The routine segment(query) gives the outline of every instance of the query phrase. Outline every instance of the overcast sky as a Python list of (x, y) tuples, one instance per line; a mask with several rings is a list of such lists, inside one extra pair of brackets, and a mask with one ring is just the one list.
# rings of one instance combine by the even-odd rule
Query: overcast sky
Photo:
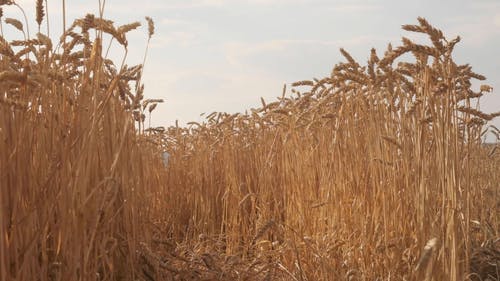
[[(374, 46), (382, 55), (388, 43), (399, 46), (401, 36), (408, 36), (408, 32), (401, 30), (401, 24), (415, 24), (418, 16), (425, 17), (431, 24), (443, 30), (448, 39), (460, 35), (462, 39), (455, 52), (455, 60), (460, 63), (470, 63), (475, 71), (488, 77), (487, 83), (494, 87), (494, 93), (482, 99), (482, 109), (487, 112), (500, 111), (500, 0), (478, 0), (474, 1), (454, 0), (433, 1), (429, 0), (411, 1), (389, 0), (201, 0), (106, 0), (105, 16), (119, 24), (135, 21), (144, 21), (144, 16), (151, 16), (156, 24), (156, 32), (152, 40), (145, 70), (146, 98), (164, 98), (166, 103), (158, 107), (153, 114), (153, 126), (170, 126), (177, 118), (182, 123), (200, 120), (199, 113), (217, 111), (240, 112), (260, 104), (260, 96), (269, 100), (281, 95), (283, 84), (315, 77), (320, 78), (329, 75), (333, 65), (343, 60), (338, 50), (343, 47), (362, 63), (367, 60), (370, 49)], [(141, 64), (146, 42), (147, 26), (129, 34), (130, 53), (129, 64)], [(97, 13), (98, 0), (66, 0), (68, 20), (83, 16), (88, 12)], [(48, 0), (52, 33), (60, 34), (62, 18), (60, 1)], [(18, 0), (32, 19), (35, 0)], [(10, 8), (3, 11), (6, 17), (16, 17), (20, 12)], [(494, 125), (500, 128), (500, 121), (498, 117)]]

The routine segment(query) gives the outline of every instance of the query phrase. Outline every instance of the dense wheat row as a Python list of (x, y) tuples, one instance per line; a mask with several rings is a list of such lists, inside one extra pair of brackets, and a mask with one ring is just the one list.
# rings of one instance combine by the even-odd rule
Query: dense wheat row
[[(87, 15), (70, 26), (58, 42), (54, 42), (46, 35), (39, 33), (33, 39), (21, 21), (2, 16), (1, 31), (11, 28), (26, 34), (24, 41), (12, 41), (0, 36), (0, 237), (0, 280), (131, 280), (142, 272), (138, 268), (140, 242), (148, 239), (149, 223), (156, 215), (154, 201), (163, 186), (160, 171), (161, 164), (157, 147), (136, 133), (134, 121), (143, 121), (147, 102), (142, 100), (141, 66), (116, 65), (105, 57), (103, 38), (113, 38), (127, 50), (126, 32), (139, 27), (139, 22), (114, 28), (112, 22), (93, 15)], [(38, 30), (43, 29), (44, 7), (41, 1), (37, 1)], [(149, 19), (149, 37), (153, 32), (153, 22)], [(11, 1), (0, 1), (3, 6)]]
[[(499, 155), (495, 147), (480, 144), (487, 122), (500, 114), (484, 114), (475, 107), (478, 98), (492, 89), (484, 84), (478, 93), (471, 89), (471, 79), (485, 80), (467, 65), (456, 65), (451, 54), (459, 38), (449, 41), (422, 18), (417, 25), (405, 25), (403, 29), (429, 35), (431, 46), (418, 45), (403, 37), (403, 46), (388, 49), (382, 58), (373, 49), (366, 67), (358, 63), (344, 50), (340, 50), (347, 62), (336, 65), (329, 78), (295, 83), (290, 96), (285, 88), (280, 99), (244, 114), (211, 113), (203, 124), (191, 123), (188, 127), (144, 128), (145, 113), (152, 111), (161, 100), (143, 100), (142, 65), (132, 67), (107, 60), (106, 39), (118, 42), (127, 54), (126, 33), (140, 26), (140, 22), (117, 27), (101, 16), (88, 15), (75, 21), (56, 43), (40, 32), (32, 39), (21, 21), (4, 17), (0, 6), (0, 172), (0, 280), (450, 280), (484, 280), (498, 277), (499, 243)], [(23, 41), (9, 41), (3, 35), (3, 28), (14, 28), (26, 35)], [(38, 0), (36, 17), (39, 31), (43, 28), (45, 2)], [(161, 150), (171, 154), (167, 168), (159, 158)], [(149, 39), (154, 33), (153, 21), (147, 17)], [(0, 5), (15, 4), (10, 1), (0, 1)]]
[[(317, 280), (422, 280), (427, 275), (434, 280), (463, 280), (473, 276), (467, 274), (474, 250), (482, 242), (491, 240), (498, 259), (498, 184), (500, 177), (497, 154), (487, 155), (480, 143), (485, 123), (500, 114), (484, 114), (475, 108), (475, 100), (491, 89), (485, 84), (478, 93), (471, 90), (471, 79), (485, 80), (482, 76), (472, 72), (470, 66), (454, 64), (451, 52), (460, 39), (446, 40), (441, 32), (420, 18), (418, 25), (404, 25), (403, 30), (428, 34), (431, 46), (419, 45), (404, 37), (402, 46), (388, 49), (382, 58), (373, 49), (366, 66), (361, 66), (344, 50), (340, 50), (347, 61), (335, 66), (330, 77), (319, 80), (296, 82), (292, 98), (284, 94), (280, 99), (244, 114), (210, 114), (203, 124), (191, 123), (189, 128), (170, 128), (165, 139), (172, 156), (168, 170), (169, 206), (175, 206), (166, 213), (174, 237), (215, 237), (213, 242), (198, 241), (204, 245), (223, 244), (221, 251), (229, 257), (235, 256), (263, 264), (257, 279)], [(424, 254), (424, 247), (430, 239), (434, 253), (430, 260)], [(239, 277), (235, 272), (228, 279)], [(413, 58), (402, 59), (407, 53)]]

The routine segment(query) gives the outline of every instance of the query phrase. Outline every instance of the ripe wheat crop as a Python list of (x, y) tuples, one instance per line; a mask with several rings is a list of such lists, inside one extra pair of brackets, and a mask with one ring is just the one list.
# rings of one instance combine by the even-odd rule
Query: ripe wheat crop
[[(0, 237), (0, 280), (460, 280), (498, 280), (500, 253), (499, 188), (500, 177), (497, 144), (484, 145), (480, 140), (487, 129), (499, 135), (500, 131), (487, 123), (500, 113), (486, 114), (476, 107), (477, 99), (493, 90), (485, 84), (476, 92), (471, 86), (474, 79), (485, 80), (468, 65), (456, 65), (452, 53), (460, 38), (449, 39), (421, 17), (416, 25), (403, 25), (405, 31), (427, 34), (430, 44), (422, 46), (404, 37), (400, 46), (389, 45), (383, 56), (372, 49), (366, 65), (356, 62), (346, 50), (340, 49), (345, 62), (335, 65), (329, 77), (294, 82), (291, 90), (284, 88), (280, 98), (239, 114), (210, 113), (204, 122), (172, 127), (145, 128), (145, 119), (163, 100), (144, 98), (144, 86), (141, 82), (143, 64), (131, 67), (125, 64), (128, 47), (127, 34), (140, 27), (140, 22), (118, 26), (102, 16), (88, 14), (67, 27), (57, 43), (50, 39), (46, 1), (36, 1), (37, 32), (34, 36), (22, 21), (4, 16), (2, 5), (18, 5), (11, 1), (0, 1)], [(119, 65), (107, 58), (107, 47), (112, 43), (122, 45), (125, 55)], [(5, 28), (12, 28), (23, 34), (24, 40), (9, 40), (2, 35)], [(148, 43), (155, 31), (153, 20), (146, 17)], [(166, 167), (159, 155), (166, 150), (170, 156)]]

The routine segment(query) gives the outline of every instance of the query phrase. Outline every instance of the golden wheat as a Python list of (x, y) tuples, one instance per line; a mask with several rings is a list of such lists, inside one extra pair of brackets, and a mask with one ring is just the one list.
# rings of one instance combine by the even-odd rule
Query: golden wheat
[[(0, 237), (0, 280), (204, 280), (422, 280), (459, 280), (498, 277), (498, 242), (500, 223), (494, 210), (498, 209), (499, 156), (495, 146), (485, 148), (481, 141), (487, 122), (500, 114), (480, 112), (474, 100), (493, 90), (485, 84), (476, 92), (471, 87), (473, 79), (485, 80), (468, 65), (456, 65), (451, 56), (459, 37), (448, 41), (441, 32), (420, 17), (417, 25), (403, 25), (404, 30), (427, 34), (432, 45), (419, 45), (404, 37), (401, 46), (389, 46), (382, 57), (372, 48), (366, 67), (359, 64), (345, 49), (340, 51), (347, 62), (335, 65), (329, 77), (295, 82), (289, 96), (285, 86), (280, 98), (244, 113), (233, 114), (214, 112), (207, 115), (205, 122), (190, 122), (187, 127), (146, 128), (145, 120), (163, 99), (144, 99), (144, 86), (141, 82), (145, 61), (139, 66), (116, 65), (105, 56), (103, 32), (109, 35), (128, 51), (127, 33), (141, 26), (139, 22), (118, 26), (101, 16), (87, 15), (66, 28), (57, 45), (39, 29), (47, 11), (47, 1), (36, 1), (36, 17), (39, 33), (30, 39), (27, 23), (5, 17), (4, 22), (26, 35), (24, 40), (12, 41), (0, 36)], [(153, 20), (146, 16), (148, 42), (155, 33)], [(166, 168), (158, 155), (167, 150), (171, 157)], [(404, 61), (404, 54), (411, 54), (415, 60)], [(498, 138), (498, 128), (489, 128)], [(0, 0), (0, 5), (14, 3)]]

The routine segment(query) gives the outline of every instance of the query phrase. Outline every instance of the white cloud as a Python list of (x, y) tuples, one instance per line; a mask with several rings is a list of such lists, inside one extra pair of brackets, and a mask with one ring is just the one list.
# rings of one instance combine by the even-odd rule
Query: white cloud
[(229, 42), (225, 45), (227, 61), (232, 64), (239, 64), (242, 58), (263, 53), (276, 52), (282, 52), (288, 49), (304, 46), (318, 46), (322, 47), (329, 46), (333, 48), (349, 48), (362, 45), (368, 45), (383, 41), (384, 42), (388, 42), (395, 39), (390, 38), (369, 36), (358, 36), (356, 37), (338, 40), (316, 40), (312, 39), (298, 40), (274, 40), (255, 43)]
[(313, 5), (316, 3), (322, 3), (326, 1), (322, 0), (181, 0), (175, 0), (173, 1), (169, 1), (164, 3), (163, 8), (168, 9), (184, 9), (206, 7), (221, 7), (231, 5), (239, 5), (243, 4), (252, 5), (263, 5), (292, 4), (308, 4)]
[(347, 3), (349, 4), (344, 4), (336, 5), (333, 9), (334, 11), (346, 13), (362, 12), (379, 10), (382, 6), (371, 4), (357, 4)]
[(449, 30), (448, 35), (451, 36), (459, 35), (462, 39), (463, 44), (471, 46), (479, 47), (483, 46), (492, 39), (497, 38), (500, 34), (500, 29), (492, 28), (492, 25), (497, 25), (496, 21), (466, 22), (452, 26)]
[(271, 41), (257, 43), (252, 43), (232, 42), (225, 44), (226, 53), (226, 57), (227, 61), (231, 64), (240, 64), (239, 62), (240, 58), (264, 52), (272, 52), (277, 51), (284, 50), (290, 42), (289, 40), (275, 40)]
[(448, 25), (447, 29), (443, 31), (449, 36), (461, 35), (463, 44), (466, 45), (476, 47), (481, 47), (500, 36), (500, 13), (498, 13), (500, 6), (500, 2), (475, 1), (470, 8), (470, 12), (459, 14), (453, 17), (448, 17), (445, 21)]
[(168, 45), (176, 45), (184, 47), (190, 46), (196, 43), (198, 36), (196, 32), (186, 31), (175, 31), (165, 34), (161, 34), (155, 37), (155, 39), (151, 41), (151, 48), (160, 48), (164, 47)]
[(494, 18), (494, 25), (499, 28), (500, 28), (500, 13), (498, 14), (496, 14)]
[(171, 18), (164, 18), (159, 22), (163, 25), (169, 26), (178, 25), (185, 25), (192, 24), (188, 21), (179, 19)]
[(247, 109), (258, 106), (260, 102), (260, 96), (267, 100), (273, 100), (280, 95), (283, 84), (281, 79), (269, 73), (249, 68), (232, 67), (227, 65), (202, 65), (195, 67), (182, 67), (172, 65), (161, 68), (148, 70), (150, 75), (145, 76), (146, 94), (151, 98), (164, 98), (166, 102), (158, 107), (153, 114), (153, 125), (161, 126), (172, 124), (178, 118), (182, 124), (191, 121), (201, 121), (204, 119), (197, 116), (203, 112), (209, 113), (213, 111), (242, 112)]
[(164, 47), (168, 45), (174, 45), (186, 47), (191, 46), (199, 41), (202, 34), (206, 32), (206, 27), (193, 21), (184, 19), (166, 17), (159, 20), (160, 25), (158, 34), (151, 46), (156, 48), (160, 47)]

